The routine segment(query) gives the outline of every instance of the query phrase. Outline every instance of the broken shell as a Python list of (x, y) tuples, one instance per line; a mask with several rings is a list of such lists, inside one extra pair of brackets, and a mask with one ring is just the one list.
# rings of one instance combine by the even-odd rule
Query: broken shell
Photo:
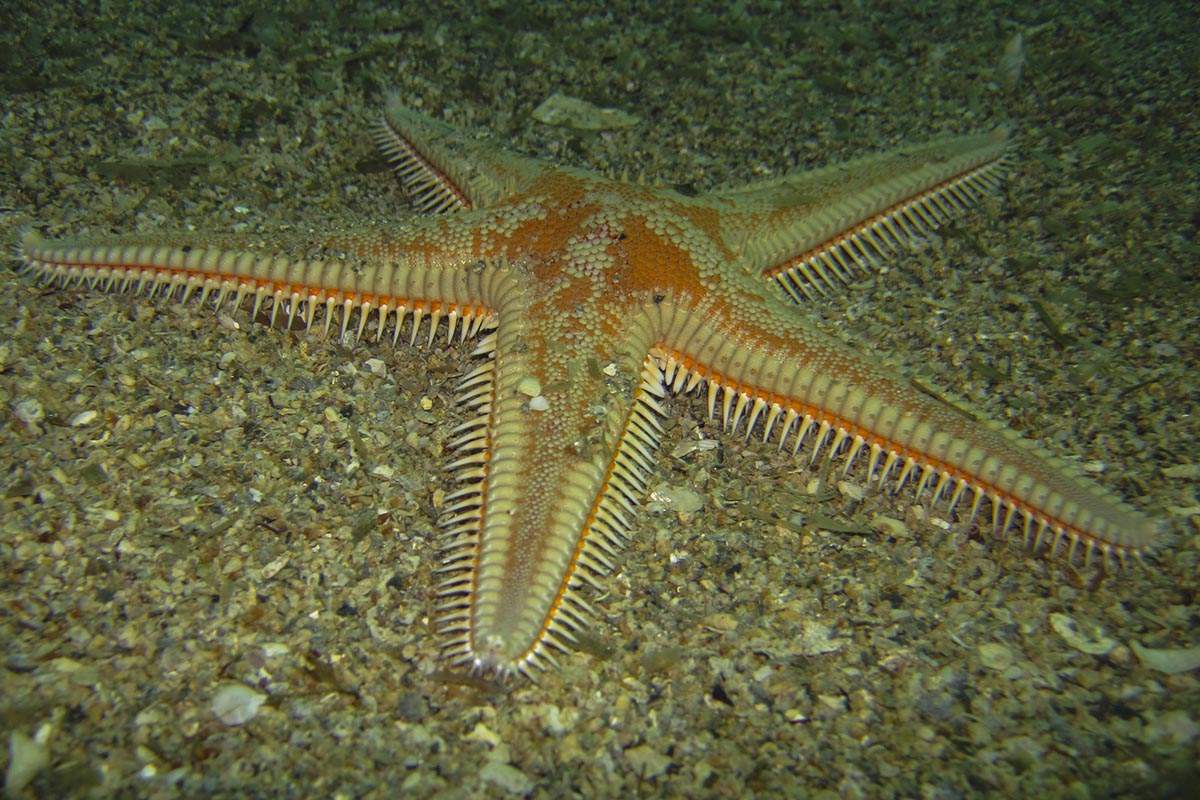
[(1049, 619), (1051, 628), (1070, 646), (1077, 650), (1091, 655), (1104, 656), (1109, 654), (1117, 645), (1116, 641), (1103, 635), (1103, 630), (1097, 626), (1087, 631), (1081, 631), (1077, 622), (1070, 616), (1060, 613), (1052, 613)]

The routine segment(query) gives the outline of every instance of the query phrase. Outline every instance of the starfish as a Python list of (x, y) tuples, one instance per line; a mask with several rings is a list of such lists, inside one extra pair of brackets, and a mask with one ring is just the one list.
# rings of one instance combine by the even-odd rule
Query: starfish
[(1010, 165), (1011, 148), (1005, 131), (938, 141), (827, 168), (695, 197), (512, 155), (391, 99), (376, 130), (377, 140), (425, 214), (391, 225), (331, 234), (247, 235), (152, 234), (88, 241), (52, 241), (27, 230), (17, 248), (25, 269), (48, 281), (170, 297), (218, 308), (252, 299), (254, 312), (343, 336), (432, 346), (436, 335), (476, 339), (475, 365), (461, 380), (458, 397), (469, 418), (452, 435), (454, 486), (447, 500), (436, 616), (444, 657), (455, 666), (494, 675), (537, 675), (573, 644), (592, 614), (583, 591), (616, 568), (655, 461), (666, 392), (706, 391), (708, 408), (730, 430), (759, 431), (799, 458), (839, 458), (846, 468), (865, 457), (866, 481), (897, 489), (910, 482), (953, 510), (965, 499), (970, 520), (987, 506), (997, 535), (1017, 527), (1028, 546), (1087, 560), (1138, 557), (1156, 544), (1158, 524), (1018, 436), (917, 390), (906, 377), (812, 328), (793, 305), (817, 300), (968, 208), (999, 185)]

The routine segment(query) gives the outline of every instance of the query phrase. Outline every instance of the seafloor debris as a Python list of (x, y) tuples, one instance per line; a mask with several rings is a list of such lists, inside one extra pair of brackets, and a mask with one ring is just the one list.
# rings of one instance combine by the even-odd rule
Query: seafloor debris
[(52, 734), (52, 728), (48, 725), (44, 725), (32, 738), (20, 730), (11, 732), (9, 738), (9, 762), (5, 777), (5, 796), (14, 796), (25, 788), (49, 763), (49, 739)]
[(225, 725), (236, 726), (244, 724), (256, 716), (259, 708), (267, 699), (266, 695), (239, 683), (227, 683), (219, 688), (213, 698), (211, 706), (213, 712)]
[(533, 117), (540, 122), (551, 125), (567, 127), (582, 130), (607, 130), (631, 127), (640, 121), (640, 117), (614, 108), (601, 108), (583, 100), (558, 93), (554, 93), (537, 107), (532, 113)]
[(1102, 656), (1109, 654), (1117, 645), (1116, 641), (1103, 635), (1103, 631), (1097, 627), (1090, 630), (1081, 629), (1080, 625), (1070, 616), (1060, 613), (1051, 613), (1050, 618), (1050, 626), (1068, 645), (1077, 650), (1091, 655)]
[(1200, 668), (1200, 646), (1180, 649), (1159, 649), (1147, 648), (1135, 641), (1130, 646), (1133, 651), (1144, 664), (1149, 668), (1170, 674), (1176, 674)]

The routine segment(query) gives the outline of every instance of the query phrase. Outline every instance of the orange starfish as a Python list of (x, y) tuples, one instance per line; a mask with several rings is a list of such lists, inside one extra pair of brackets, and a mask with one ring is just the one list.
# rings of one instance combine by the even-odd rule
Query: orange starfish
[(339, 317), (342, 334), (398, 337), (407, 325), (412, 343), (426, 318), (430, 345), (444, 320), (448, 337), (479, 336), (480, 365), (461, 380), (460, 400), (473, 415), (456, 433), (453, 469), (459, 486), (449, 497), (437, 620), (450, 662), (501, 675), (547, 667), (587, 622), (589, 609), (579, 590), (614, 568), (656, 457), (664, 392), (706, 387), (710, 415), (719, 411), (726, 428), (759, 429), (796, 453), (803, 443), (850, 463), (865, 454), (867, 479), (900, 486), (911, 479), (954, 507), (966, 497), (972, 519), (986, 502), (997, 533), (1017, 524), (1033, 547), (1069, 541), (1069, 555), (1138, 556), (1156, 543), (1156, 524), (995, 423), (982, 423), (913, 388), (907, 379), (805, 325), (787, 301), (814, 298), (947, 220), (997, 185), (1008, 166), (1006, 135), (999, 133), (940, 141), (817, 171), (697, 197), (612, 180), (496, 149), (391, 101), (378, 131), (379, 142), (426, 211), (445, 212), (389, 226), (327, 236), (270, 237), (159, 235), (90, 242), (47, 241), (26, 232), (18, 252), (29, 271), (58, 282), (199, 298), (200, 304), (245, 300), (310, 326), (322, 314), (324, 331)]

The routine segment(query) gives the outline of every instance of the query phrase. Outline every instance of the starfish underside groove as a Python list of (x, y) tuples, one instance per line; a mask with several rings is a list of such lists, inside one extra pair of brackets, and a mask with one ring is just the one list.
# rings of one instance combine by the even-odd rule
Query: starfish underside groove
[(436, 334), (477, 340), (477, 366), (462, 379), (458, 395), (470, 418), (454, 433), (453, 488), (447, 500), (437, 619), (450, 663), (491, 673), (532, 675), (570, 646), (591, 615), (581, 590), (615, 568), (656, 458), (665, 392), (701, 391), (726, 428), (755, 432), (809, 458), (867, 459), (867, 480), (897, 488), (910, 482), (973, 519), (985, 507), (997, 534), (1016, 526), (1033, 547), (1067, 545), (1069, 558), (1140, 556), (1156, 543), (1157, 525), (1010, 431), (971, 416), (912, 387), (905, 377), (814, 330), (793, 308), (836, 289), (966, 209), (996, 187), (1009, 167), (1009, 142), (1003, 132), (938, 141), (823, 169), (693, 198), (507, 153), (392, 101), (377, 128), (377, 140), (426, 215), (383, 227), (330, 234), (273, 236), (158, 234), (83, 241), (50, 241), (26, 231), (17, 252), (27, 271), (56, 283), (197, 299), (201, 307), (244, 303), (325, 333), (398, 341), (403, 328), (411, 345), (432, 346)]

